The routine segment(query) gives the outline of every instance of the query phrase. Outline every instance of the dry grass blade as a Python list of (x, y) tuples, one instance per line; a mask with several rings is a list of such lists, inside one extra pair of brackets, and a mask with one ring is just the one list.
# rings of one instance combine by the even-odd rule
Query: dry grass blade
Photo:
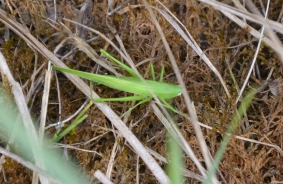
[[(193, 178), (201, 182), (205, 179), (200, 175), (192, 172), (186, 169), (183, 169), (183, 173), (185, 177), (192, 178)], [(159, 160), (160, 160), (165, 163), (168, 163), (168, 160), (164, 157), (153, 150), (149, 148), (146, 149)]]
[[(282, 52), (283, 46), (279, 39), (275, 34), (271, 28), (278, 31), (279, 32), (283, 33), (283, 25), (271, 20), (266, 19), (261, 16), (253, 14), (250, 13), (245, 11), (234, 8), (219, 2), (213, 0), (209, 1), (205, 0), (198, 0), (200, 1), (211, 5), (215, 8), (219, 10), (230, 18), (244, 28), (247, 26), (247, 27), (252, 28), (247, 24), (246, 23), (241, 21), (235, 17), (230, 14), (234, 14), (240, 16), (244, 18), (262, 25), (266, 26), (267, 31), (272, 41), (273, 42), (267, 42), (267, 44), (273, 48), (277, 53), (280, 58), (280, 59), (283, 64), (283, 54)], [(257, 35), (257, 38), (259, 38), (260, 33), (255, 31), (253, 28), (252, 31), (249, 32), (254, 34), (252, 35)], [(269, 39), (263, 39), (263, 41), (267, 41)]]
[(26, 167), (40, 174), (41, 175), (50, 179), (50, 181), (52, 181), (57, 182), (51, 179), (54, 177), (51, 176), (42, 169), (42, 167), (39, 167), (23, 159), (17, 155), (14, 154), (8, 151), (1, 147), (0, 148), (0, 153), (15, 160), (19, 163), (20, 163)]
[(40, 142), (42, 142), (43, 141), (44, 133), (46, 122), (47, 109), (49, 97), (50, 85), (52, 74), (51, 67), (51, 63), (49, 63), (48, 66), (48, 70), (46, 72), (45, 79), (44, 90), (42, 99), (42, 103), (40, 120), (39, 137)]
[[(155, 7), (151, 7), (159, 11), (166, 19), (176, 30), (183, 38), (187, 43), (200, 57), (209, 67), (215, 74), (217, 76), (221, 83), (228, 97), (231, 97), (230, 92), (229, 92), (224, 80), (218, 71), (210, 61), (203, 51), (202, 50), (198, 45), (189, 32), (183, 24), (161, 3), (158, 1), (168, 13)], [(183, 30), (184, 28), (185, 32)], [(181, 26), (178, 25), (180, 24)]]
[(175, 124), (175, 122), (169, 121), (161, 112), (154, 103), (151, 103), (151, 106), (154, 111), (155, 114), (167, 130), (172, 136), (178, 142), (180, 146), (186, 154), (190, 157), (197, 167), (202, 174), (202, 175), (206, 175), (205, 170), (195, 155), (190, 146), (185, 139), (178, 129)]
[(101, 183), (106, 184), (112, 184), (112, 182), (99, 170), (98, 170), (94, 173), (94, 177), (98, 179)]
[[(274, 148), (275, 149), (280, 153), (283, 158), (283, 151), (279, 146), (263, 142), (247, 138), (240, 136), (235, 135), (235, 138), (241, 140), (243, 140), (249, 142), (263, 145)], [(203, 127), (212, 131), (213, 129), (213, 128), (209, 126), (199, 122), (199, 125)]]
[(263, 145), (271, 147), (277, 150), (281, 155), (283, 158), (283, 151), (280, 147), (276, 145), (270, 144), (263, 142), (259, 141), (246, 138), (239, 136), (235, 136), (236, 138), (242, 140), (254, 143)]
[[(238, 100), (242, 97), (243, 90), (244, 91), (247, 84), (250, 78), (252, 71), (254, 68), (259, 52), (262, 41), (263, 35), (265, 28), (265, 26), (263, 26), (261, 30), (261, 32), (259, 40), (256, 51), (254, 55), (254, 56), (251, 67), (250, 68), (248, 74), (242, 87), (239, 94), (237, 99), (236, 102), (237, 104)], [(265, 18), (267, 18), (268, 11), (269, 9), (269, 2), (267, 5), (267, 9), (265, 14)]]
[(121, 41), (118, 36), (118, 42), (121, 44), (123, 52), (108, 38), (104, 35), (98, 31), (94, 29), (88, 27), (82, 24), (76, 22), (69, 19), (64, 18), (63, 20), (67, 21), (68, 22), (72, 23), (76, 25), (80, 25), (82, 27), (95, 33), (101, 37), (113, 47), (119, 54), (129, 65), (135, 72), (136, 73), (137, 73), (139, 77), (142, 81), (144, 80), (141, 76), (136, 68), (134, 63), (131, 59), (129, 55), (127, 53), (123, 46), (122, 47)]
[(110, 65), (109, 65), (105, 63), (110, 63), (106, 61), (99, 57), (97, 53), (83, 40), (77, 36), (73, 35), (70, 35), (69, 37), (65, 39), (55, 48), (54, 53), (58, 53), (56, 52), (65, 44), (63, 43), (70, 42), (72, 43), (83, 52), (94, 61), (98, 64), (103, 67), (117, 76), (120, 76), (114, 68)]
[[(190, 115), (195, 132), (199, 142), (201, 152), (202, 152), (206, 165), (209, 169), (212, 164), (212, 162), (210, 156), (210, 151), (209, 151), (203, 136), (203, 134), (198, 123), (197, 117), (193, 108), (191, 104), (192, 104), (188, 94), (183, 80), (179, 70), (172, 52), (166, 39), (163, 33), (162, 29), (157, 20), (152, 10), (149, 6), (147, 2), (144, 0), (143, 2), (145, 5), (151, 16), (152, 20), (154, 23), (160, 35), (165, 48), (168, 55), (174, 71), (177, 77), (179, 83), (182, 89), (184, 98), (185, 99), (185, 103)], [(217, 183), (217, 181), (215, 177), (213, 177), (212, 180), (213, 183)]]
[[(89, 24), (94, 18), (91, 13), (92, 13), (93, 7), (93, 0), (86, 0), (83, 4), (80, 10), (78, 17), (78, 22), (79, 22), (83, 24)], [(77, 25), (76, 28), (76, 33), (80, 38), (85, 39), (86, 37), (86, 33), (84, 28)]]

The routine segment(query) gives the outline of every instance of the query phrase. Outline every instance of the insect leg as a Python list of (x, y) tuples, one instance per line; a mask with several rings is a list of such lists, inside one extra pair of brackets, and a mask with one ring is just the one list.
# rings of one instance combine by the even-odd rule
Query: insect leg
[(163, 80), (165, 68), (166, 67), (162, 66), (160, 77), (160, 82), (164, 81)]
[(153, 82), (154, 80), (155, 82), (155, 73), (154, 68), (152, 63), (150, 63), (150, 68)]
[(134, 106), (132, 107), (121, 116), (122, 118), (124, 116), (138, 106), (146, 102), (150, 101), (152, 97), (146, 97), (146, 98), (142, 100)]
[(142, 100), (146, 97), (144, 96), (130, 96), (128, 97), (112, 98), (99, 98), (91, 99), (95, 102), (103, 102), (118, 101), (129, 101)]
[(106, 51), (102, 49), (100, 49), (100, 52), (106, 57), (110, 60), (111, 60), (117, 64), (124, 69), (130, 74), (134, 77), (138, 77), (138, 76), (135, 72), (134, 70), (133, 70), (129, 67), (114, 57)]
[(174, 107), (173, 107), (164, 99), (160, 99), (163, 103), (165, 106), (166, 107), (176, 113), (181, 115), (182, 116), (186, 118), (189, 118), (187, 115), (181, 112), (174, 109)]

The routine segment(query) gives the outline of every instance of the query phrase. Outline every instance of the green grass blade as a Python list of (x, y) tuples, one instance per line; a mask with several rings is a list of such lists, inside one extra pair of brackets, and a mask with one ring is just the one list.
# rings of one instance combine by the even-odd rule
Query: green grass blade
[(114, 57), (106, 51), (104, 49), (100, 49), (100, 51), (104, 56), (113, 61), (128, 72), (130, 74), (134, 77), (137, 77), (138, 79), (138, 76), (134, 70), (133, 70), (129, 67)]
[(215, 156), (214, 162), (211, 168), (209, 168), (207, 176), (203, 183), (203, 184), (207, 184), (211, 183), (211, 179), (214, 174), (215, 174), (216, 170), (219, 165), (224, 153), (227, 146), (232, 136), (233, 131), (234, 132), (238, 125), (238, 123), (241, 119), (244, 113), (247, 109), (250, 104), (256, 93), (257, 92), (253, 89), (251, 89), (241, 103), (241, 104), (236, 114), (233, 118), (228, 128), (227, 133), (224, 137), (220, 145), (220, 147)]
[(166, 166), (166, 170), (168, 175), (170, 179), (172, 184), (181, 184), (183, 183), (183, 179), (182, 170), (184, 164), (183, 163), (183, 158), (182, 151), (179, 145), (175, 139), (174, 139), (170, 133), (167, 133), (167, 145), (168, 149), (167, 154), (168, 165)]

